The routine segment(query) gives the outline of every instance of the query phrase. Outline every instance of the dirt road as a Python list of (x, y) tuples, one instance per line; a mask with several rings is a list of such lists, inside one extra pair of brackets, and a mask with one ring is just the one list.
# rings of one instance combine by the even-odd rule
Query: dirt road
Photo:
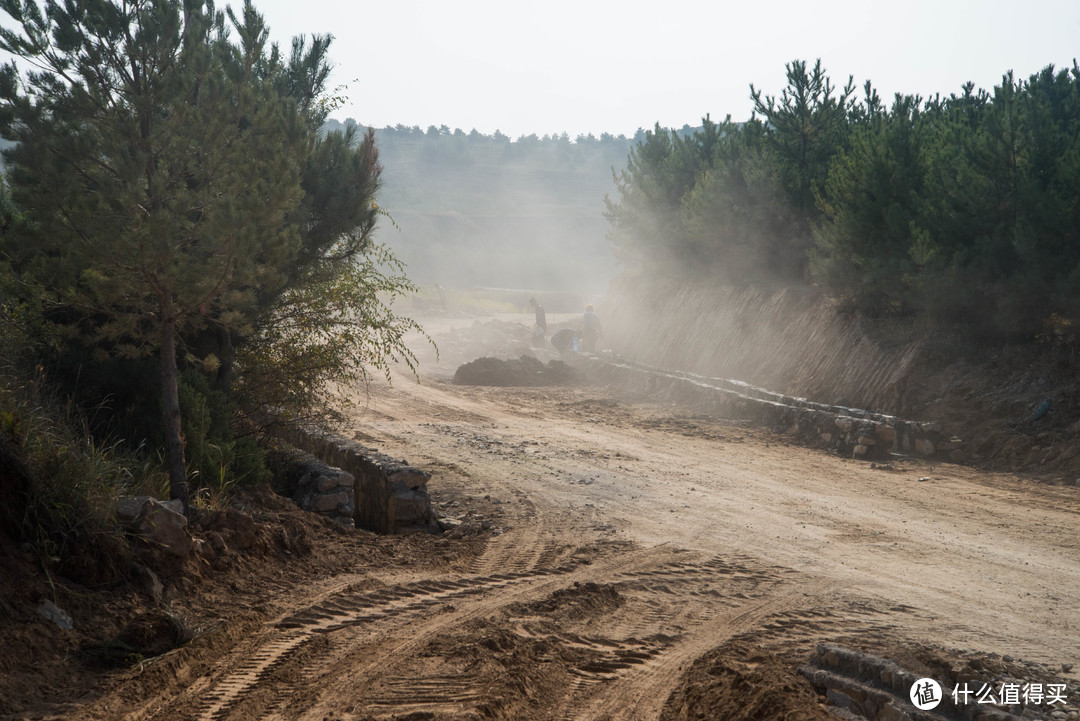
[(338, 577), (318, 588), (294, 590), (290, 609), (185, 692), (196, 718), (386, 719), (390, 718), (656, 719), (696, 659), (727, 642), (750, 640), (758, 648), (801, 654), (823, 639), (896, 653), (925, 644), (1008, 654), (1055, 667), (1080, 658), (1080, 543), (1075, 532), (1080, 509), (1077, 491), (957, 467), (898, 462), (892, 471), (786, 444), (768, 432), (618, 397), (610, 390), (590, 388), (470, 388), (430, 379), (378, 388), (343, 433), (434, 473), (430, 489), (443, 514), (489, 527), (471, 538), (436, 543), (478, 543), (478, 551), (438, 571)]
[[(339, 432), (433, 473), (429, 489), (441, 513), (466, 528), (432, 542), (434, 558), (410, 568), (370, 566), (272, 596), (273, 621), (233, 645), (211, 667), (128, 717), (143, 719), (527, 719), (828, 718), (816, 695), (793, 671), (819, 641), (837, 642), (935, 671), (948, 663), (946, 649), (1002, 655), (1035, 674), (1080, 661), (1080, 538), (1080, 492), (962, 467), (898, 460), (885, 469), (793, 445), (771, 432), (591, 387), (499, 388), (451, 385), (453, 362), (419, 383), (402, 378), (391, 387), (379, 385)], [(1065, 708), (1072, 714), (1080, 703), (1077, 696)]]
[(950, 465), (901, 464), (896, 472), (782, 443), (761, 431), (683, 415), (678, 410), (628, 404), (603, 391), (496, 389), (430, 384), (419, 387), (401, 384), (374, 403), (371, 420), (353, 431), (377, 436), (362, 439), (440, 473), (432, 485), (513, 502), (498, 505), (507, 534), (493, 539), (476, 570), (487, 573), (506, 563), (538, 565), (546, 548), (581, 546), (586, 539), (628, 541), (643, 549), (662, 547), (675, 556), (741, 559), (778, 577), (812, 585), (828, 602), (822, 606), (887, 607), (890, 625), (951, 645), (985, 647), (1050, 661), (1080, 656), (1080, 619), (1073, 604), (1080, 595), (1080, 542), (1075, 531), (1080, 515), (1080, 496), (1072, 488), (1054, 488)]

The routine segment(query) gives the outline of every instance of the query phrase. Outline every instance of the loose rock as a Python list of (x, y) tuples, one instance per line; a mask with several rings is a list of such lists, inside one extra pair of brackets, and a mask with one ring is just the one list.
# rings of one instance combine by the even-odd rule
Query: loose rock
[(73, 622), (69, 614), (55, 605), (52, 601), (46, 600), (41, 603), (37, 609), (38, 613), (48, 620), (50, 620), (63, 630), (68, 631), (73, 630)]

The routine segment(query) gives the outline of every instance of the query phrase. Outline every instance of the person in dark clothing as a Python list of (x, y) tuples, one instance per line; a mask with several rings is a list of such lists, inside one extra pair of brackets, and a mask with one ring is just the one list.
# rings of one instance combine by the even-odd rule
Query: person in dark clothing
[(602, 327), (598, 316), (595, 311), (593, 305), (588, 304), (582, 322), (582, 327), (583, 351), (593, 353), (598, 349), (600, 339), (603, 337)]
[(547, 334), (546, 314), (542, 306), (532, 297), (528, 303), (533, 307), (535, 314), (535, 324), (533, 336), (533, 344), (542, 344)]

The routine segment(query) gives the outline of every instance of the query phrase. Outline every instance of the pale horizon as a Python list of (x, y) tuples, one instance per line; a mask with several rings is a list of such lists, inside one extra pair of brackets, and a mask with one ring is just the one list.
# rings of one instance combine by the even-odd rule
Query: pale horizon
[(498, 131), (513, 139), (529, 135), (633, 135), (640, 128), (698, 126), (706, 113), (719, 122), (729, 115), (738, 123), (751, 117), (750, 83), (767, 95), (779, 95), (785, 84), (785, 63), (820, 60), (836, 86), (843, 86), (852, 75), (861, 98), (863, 84), (869, 79), (887, 104), (898, 93), (927, 96), (958, 94), (966, 81), (990, 91), (1009, 70), (1022, 80), (1050, 65), (1070, 69), (1080, 54), (1080, 3), (1073, 0), (1031, 0), (1022, 6), (1003, 0), (919, 0), (890, 6), (843, 0), (813, 4), (792, 0), (757, 5), (687, 2), (672, 7), (600, 0), (586, 3), (552, 0), (542, 5), (509, 5), (491, 0), (468, 0), (453, 4), (428, 0), (355, 6), (324, 0), (255, 0), (271, 31), (271, 38), (287, 52), (293, 35), (328, 34), (335, 36), (329, 53), (334, 67), (328, 89), (346, 100), (330, 117), (343, 121), (350, 118), (377, 129), (389, 126), (444, 126), (491, 135)]
[(1033, 0), (1020, 9), (1015, 3), (968, 0), (923, 0), (890, 7), (846, 0), (814, 4), (784, 0), (767, 5), (686, 3), (676, 6), (556, 0), (540, 5), (511, 5), (484, 0), (452, 4), (429, 1), (379, 4), (356, 8), (324, 0), (255, 2), (284, 50), (293, 34), (333, 34), (331, 87), (344, 86), (349, 101), (331, 115), (338, 120), (352, 118), (367, 126), (444, 126), (491, 135), (497, 130), (514, 139), (529, 134), (633, 135), (638, 128), (697, 126), (707, 113), (717, 122), (730, 114), (734, 121), (747, 120), (752, 112), (749, 85), (776, 96), (785, 86), (785, 64), (793, 60), (820, 61), (839, 87), (853, 74), (859, 97), (868, 78), (888, 104), (896, 92), (925, 96), (957, 94), (966, 81), (991, 91), (1007, 70), (1024, 79), (1050, 64), (1069, 69), (1080, 52), (1080, 3), (1064, 0)]

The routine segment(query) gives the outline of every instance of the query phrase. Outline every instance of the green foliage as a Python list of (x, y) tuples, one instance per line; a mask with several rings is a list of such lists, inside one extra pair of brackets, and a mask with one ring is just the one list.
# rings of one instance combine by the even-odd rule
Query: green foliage
[[(381, 170), (372, 132), (318, 132), (338, 99), (327, 93), (329, 35), (294, 40), (289, 58), (267, 42), (268, 29), (249, 1), (236, 13), (196, 0), (142, 0), (133, 4), (101, 0), (65, 5), (3, 0), (0, 5), (19, 29), (0, 28), (0, 46), (34, 68), (23, 75), (13, 62), (0, 69), (0, 134), (18, 143), (3, 152), (10, 169), (11, 197), (2, 194), (0, 252), (5, 308), (20, 310), (22, 328), (41, 327), (38, 354), (74, 392), (81, 388), (114, 401), (111, 424), (165, 443), (172, 494), (187, 503), (187, 474), (210, 486), (258, 476), (261, 459), (249, 440), (236, 437), (236, 408), (273, 408), (279, 416), (317, 406), (324, 398), (319, 382), (345, 379), (343, 368), (385, 367), (398, 356), (412, 362), (400, 339), (407, 325), (372, 298), (409, 287), (400, 275), (383, 276), (371, 259), (384, 258), (371, 240), (380, 211), (374, 200)], [(266, 387), (256, 379), (274, 375), (296, 381), (286, 404), (253, 395)], [(157, 400), (139, 395), (144, 385), (131, 382), (149, 372), (161, 380)], [(288, 324), (296, 310), (336, 314), (324, 323)], [(147, 432), (153, 413), (162, 416), (161, 433)], [(297, 348), (282, 349), (283, 332)]]
[(750, 122), (739, 128), (728, 120), (721, 128), (719, 137), (713, 147), (711, 168), (700, 174), (693, 188), (683, 197), (681, 205), (682, 220), (688, 242), (694, 246), (698, 267), (719, 275), (729, 283), (767, 282), (773, 279), (797, 277), (801, 274), (799, 255), (786, 246), (797, 218), (784, 201), (784, 195), (763, 143), (762, 125)]
[(849, 149), (839, 153), (817, 198), (824, 220), (817, 228), (817, 246), (811, 254), (811, 267), (815, 277), (835, 289), (851, 289), (861, 310), (874, 314), (910, 311), (917, 306), (920, 277), (934, 262), (937, 255), (932, 236), (920, 226), (926, 172), (918, 97), (898, 96), (890, 112), (872, 111), (853, 130)]
[(826, 175), (830, 162), (846, 144), (849, 116), (853, 109), (854, 80), (850, 77), (847, 85), (838, 92), (822, 67), (819, 59), (810, 71), (805, 61), (796, 60), (786, 66), (787, 86), (779, 97), (765, 96), (751, 84), (750, 89), (756, 112), (762, 116), (766, 124), (766, 144), (770, 151), (781, 183), (798, 213), (808, 220), (815, 215), (814, 192)]
[(94, 346), (99, 360), (112, 355), (132, 359), (154, 353), (160, 357), (164, 432), (173, 496), (189, 503), (177, 394), (176, 344), (179, 337), (199, 330), (212, 318), (226, 331), (243, 329), (257, 292), (281, 286), (300, 240), (289, 215), (299, 200), (301, 159), (310, 142), (295, 99), (278, 93), (283, 66), (265, 52), (266, 30), (248, 2), (241, 20), (229, 13), (240, 42), (229, 41), (224, 16), (203, 4), (162, 0), (131, 5), (99, 1), (86, 6), (50, 6), (43, 17), (33, 2), (6, 0), (2, 8), (21, 25), (21, 32), (0, 29), (0, 46), (38, 68), (20, 76), (13, 62), (3, 68), (0, 88), (0, 133), (19, 143), (5, 154), (12, 167), (13, 199), (30, 220), (22, 233), (5, 234), (5, 249), (15, 257), (20, 274), (38, 286), (44, 315)]
[(734, 283), (801, 277), (803, 260), (798, 248), (804, 243), (798, 233), (799, 217), (788, 202), (767, 143), (768, 128), (756, 119), (738, 126), (728, 118), (719, 125), (706, 116), (699, 129), (676, 132), (657, 127), (631, 150), (627, 168), (615, 176), (618, 199), (606, 198), (611, 238), (624, 260), (634, 264), (660, 264), (701, 274), (717, 274)]
[(250, 437), (235, 438), (233, 422), (236, 412), (235, 400), (226, 391), (213, 387), (207, 374), (200, 369), (189, 368), (182, 373), (178, 390), (190, 474), (196, 486), (215, 496), (225, 494), (230, 487), (238, 484), (245, 485), (269, 480), (270, 474), (264, 463), (265, 453)]
[(237, 26), (242, 45), (226, 42), (224, 19), (205, 6), (163, 2), (119, 6), (104, 2), (69, 10), (53, 7), (45, 20), (35, 15), (31, 3), (6, 2), (7, 13), (25, 20), (22, 37), (7, 29), (2, 34), (4, 48), (27, 58), (43, 70), (28, 72), (22, 84), (12, 63), (6, 66), (1, 131), (19, 143), (9, 153), (15, 204), (33, 220), (33, 227), (11, 239), (25, 249), (25, 271), (41, 279), (50, 266), (47, 301), (81, 317), (68, 324), (91, 338), (102, 351), (135, 358), (158, 346), (161, 322), (173, 317), (181, 334), (215, 316), (226, 323), (251, 305), (251, 288), (280, 284), (280, 268), (298, 243), (296, 230), (285, 216), (299, 198), (299, 156), (308, 141), (294, 109), (257, 75), (266, 36), (257, 27)]
[[(93, 583), (111, 580), (119, 570), (87, 569), (85, 556), (120, 533), (111, 519), (116, 500), (123, 495), (146, 494), (160, 496), (167, 486), (167, 478), (153, 456), (141, 448), (133, 452), (120, 440), (96, 441), (84, 414), (70, 404), (57, 402), (49, 385), (41, 375), (32, 376), (11, 351), (25, 345), (8, 330), (2, 333), (4, 351), (0, 360), (0, 442), (12, 449), (25, 463), (29, 484), (20, 488), (9, 486), (4, 489), (5, 515), (15, 515), (14, 528), (4, 529), (33, 543), (47, 568), (59, 563), (62, 569), (73, 557), (83, 557), (70, 571), (83, 574), (83, 581)], [(121, 558), (100, 558), (99, 564), (119, 563)], [(116, 549), (124, 548), (113, 540), (109, 547)], [(5, 478), (5, 484), (14, 482), (15, 478)]]
[(373, 245), (338, 272), (322, 277), (309, 277), (279, 297), (278, 302), (268, 311), (251, 342), (238, 350), (237, 363), (241, 371), (239, 392), (247, 400), (243, 411), (255, 425), (299, 417), (315, 419), (333, 414), (333, 408), (349, 401), (358, 381), (365, 382), (371, 369), (379, 371), (389, 380), (393, 363), (402, 362), (415, 372), (416, 358), (404, 343), (407, 333), (426, 335), (413, 320), (396, 315), (391, 306), (394, 299), (419, 290), (403, 275), (403, 267), (384, 246)]
[(612, 174), (619, 200), (605, 199), (608, 209), (606, 215), (612, 227), (610, 236), (624, 258), (639, 261), (654, 257), (660, 252), (667, 251), (676, 259), (683, 255), (684, 245), (679, 211), (682, 197), (693, 185), (697, 168), (687, 162), (688, 154), (680, 152), (682, 141), (675, 133), (657, 125), (653, 131), (646, 132), (645, 137), (631, 150), (625, 170)]
[(708, 123), (690, 139), (658, 127), (632, 150), (627, 168), (615, 178), (619, 199), (608, 204), (612, 239), (632, 257), (648, 260), (675, 259), (684, 272), (707, 273), (734, 281), (800, 280), (808, 268), (812, 279), (851, 308), (873, 316), (919, 317), (939, 327), (961, 328), (984, 340), (1049, 338), (1068, 343), (1080, 314), (1080, 113), (1080, 66), (1058, 72), (1051, 66), (1021, 82), (1008, 73), (991, 93), (967, 85), (949, 98), (898, 95), (887, 109), (868, 81), (863, 100), (855, 99), (851, 79), (841, 90), (834, 87), (820, 65), (796, 61), (787, 66), (787, 87), (775, 98), (750, 87), (758, 117), (738, 127), (726, 122), (715, 133)]

